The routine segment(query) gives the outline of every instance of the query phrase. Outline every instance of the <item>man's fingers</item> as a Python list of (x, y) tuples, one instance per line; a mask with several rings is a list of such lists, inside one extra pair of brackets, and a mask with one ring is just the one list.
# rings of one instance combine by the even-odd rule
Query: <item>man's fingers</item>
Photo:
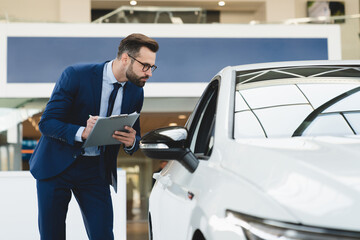
[(128, 126), (125, 126), (125, 131), (115, 131), (113, 135), (113, 139), (114, 138), (123, 143), (128, 147), (132, 146), (135, 140), (136, 136), (136, 131), (132, 128)]
[(124, 127), (127, 132), (128, 130), (128, 133), (136, 134), (136, 130), (131, 127), (127, 126)]
[(95, 124), (98, 118), (98, 116), (94, 117), (90, 117), (87, 121), (87, 127), (88, 127), (92, 128)]
[(120, 135), (113, 134), (113, 138), (121, 142), (126, 146), (128, 147), (132, 146), (135, 140), (135, 138), (128, 137), (124, 136), (120, 136)]
[(88, 136), (92, 130), (98, 118), (98, 116), (90, 116), (86, 123), (86, 126), (82, 135), (83, 140), (84, 139), (87, 139)]
[(136, 131), (127, 132), (125, 131), (115, 131), (114, 134), (115, 135), (117, 136), (128, 137), (134, 136), (135, 138)]

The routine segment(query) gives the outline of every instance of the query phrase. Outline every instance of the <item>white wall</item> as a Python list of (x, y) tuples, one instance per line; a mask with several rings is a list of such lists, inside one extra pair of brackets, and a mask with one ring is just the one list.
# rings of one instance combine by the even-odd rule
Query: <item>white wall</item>
[(90, 22), (91, 18), (91, 0), (23, 0), (0, 0), (0, 20), (8, 17), (11, 21), (34, 22)]
[[(23, 239), (30, 240), (35, 240), (39, 239), (39, 235), (37, 221), (37, 204), (36, 181), (28, 171), (19, 172), (13, 171), (11, 172), (0, 172), (0, 187), (1, 191), (0, 212), (0, 239), (5, 240), (19, 240)], [(115, 240), (126, 240), (126, 174), (124, 170), (118, 170), (118, 192), (116, 195), (113, 190), (111, 191), (114, 211), (114, 234)], [(72, 197), (69, 207), (66, 225), (67, 225), (67, 239), (72, 240), (87, 239), (87, 237), (80, 210), (74, 197)]]
[(81, 22), (85, 23), (91, 21), (91, 4), (90, 0), (58, 0), (60, 1), (59, 12), (59, 21), (62, 22), (74, 22), (78, 23)]
[(287, 19), (294, 18), (295, 18), (295, 11), (296, 9), (295, 0), (267, 0), (266, 3), (266, 18), (267, 22), (281, 22)]

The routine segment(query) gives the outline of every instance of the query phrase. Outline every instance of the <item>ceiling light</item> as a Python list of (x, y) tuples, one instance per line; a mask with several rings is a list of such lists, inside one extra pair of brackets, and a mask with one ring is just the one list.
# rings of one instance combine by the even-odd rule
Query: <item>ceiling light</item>
[(177, 123), (169, 123), (169, 126), (177, 126)]
[(182, 114), (180, 115), (178, 115), (178, 119), (181, 119), (182, 120), (187, 118), (187, 116)]
[(219, 1), (218, 4), (220, 7), (225, 6), (225, 1)]
[(134, 6), (137, 5), (137, 1), (133, 0), (131, 2), (130, 0), (130, 5)]

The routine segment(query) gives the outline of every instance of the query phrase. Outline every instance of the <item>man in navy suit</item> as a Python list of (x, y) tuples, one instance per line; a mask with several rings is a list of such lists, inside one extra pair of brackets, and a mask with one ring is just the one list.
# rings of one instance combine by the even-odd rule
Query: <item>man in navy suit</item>
[[(115, 131), (112, 137), (119, 141), (119, 145), (111, 145), (103, 147), (96, 147), (82, 148), (98, 117), (127, 113), (140, 112), (143, 104), (143, 86), (156, 68), (155, 63), (158, 42), (142, 34), (131, 34), (122, 40), (119, 46), (117, 58), (109, 62), (97, 64), (85, 64), (70, 66), (62, 74), (55, 86), (53, 92), (40, 121), (39, 126), (42, 136), (30, 160), (30, 171), (37, 180), (37, 188), (39, 215), (39, 229), (42, 240), (65, 239), (65, 222), (69, 202), (73, 193), (79, 205), (88, 236), (92, 240), (108, 240), (113, 239), (113, 212), (109, 186), (112, 185), (116, 191), (116, 175), (117, 157), (121, 142), (128, 155), (134, 153), (138, 148), (140, 137), (140, 127), (139, 118), (133, 127), (126, 127), (127, 132)], [(115, 97), (115, 102), (110, 104), (110, 99)]]

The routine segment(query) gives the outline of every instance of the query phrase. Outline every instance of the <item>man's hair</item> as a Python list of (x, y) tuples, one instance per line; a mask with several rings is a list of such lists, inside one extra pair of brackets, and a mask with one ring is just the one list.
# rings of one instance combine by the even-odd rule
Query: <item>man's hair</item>
[(159, 46), (157, 42), (153, 39), (146, 36), (142, 34), (136, 33), (135, 33), (128, 36), (122, 40), (119, 46), (118, 51), (117, 57), (120, 58), (123, 53), (128, 53), (134, 57), (137, 57), (141, 47), (146, 47), (152, 51), (153, 52), (157, 52), (159, 48)]

